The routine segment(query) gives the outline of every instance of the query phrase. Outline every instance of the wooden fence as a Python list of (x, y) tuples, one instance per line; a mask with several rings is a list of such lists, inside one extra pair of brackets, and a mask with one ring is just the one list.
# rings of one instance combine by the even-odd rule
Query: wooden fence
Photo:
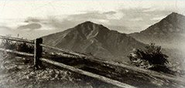
[(46, 45), (42, 44), (43, 41), (42, 38), (39, 38), (33, 41), (28, 40), (19, 38), (12, 37), (0, 36), (0, 39), (4, 39), (12, 41), (22, 42), (32, 44), (34, 44), (34, 54), (30, 54), (28, 53), (22, 52), (6, 49), (0, 48), (0, 51), (4, 51), (10, 53), (18, 54), (21, 55), (34, 57), (34, 66), (36, 69), (39, 68), (42, 63), (40, 62), (45, 62), (50, 64), (64, 68), (73, 72), (77, 72), (76, 73), (88, 76), (102, 81), (119, 87), (124, 88), (137, 88), (135, 87), (125, 83), (120, 82), (116, 80), (111, 79), (100, 75), (89, 72), (76, 68), (72, 66), (66, 65), (62, 63), (57, 62), (52, 60), (47, 59), (42, 57), (42, 53), (43, 49), (41, 48), (45, 47), (43, 48), (48, 48), (56, 50), (62, 52), (66, 54), (78, 56), (80, 57), (84, 57), (82, 56), (84, 55), (80, 56), (80, 54), (73, 52), (67, 52), (61, 49)]
[[(12, 41), (22, 42), (32, 44), (34, 44), (34, 54), (32, 54), (11, 50), (0, 48), (0, 51), (6, 51), (6, 52), (18, 54), (28, 56), (34, 57), (34, 64), (35, 68), (39, 68), (39, 67), (41, 64), (41, 62), (45, 62), (53, 65), (61, 67), (74, 72), (91, 77), (116, 86), (123, 88), (137, 88), (135, 87), (125, 83), (120, 82), (116, 80), (111, 79), (100, 75), (89, 72), (76, 68), (72, 66), (71, 66), (61, 63), (51, 60), (47, 59), (42, 57), (43, 47), (46, 48), (47, 48), (62, 52), (69, 55), (77, 56), (83, 58), (87, 57), (86, 56), (75, 52), (68, 51), (47, 45), (42, 44), (43, 41), (42, 38), (39, 38), (33, 41), (28, 40), (19, 38), (12, 37), (0, 36), (0, 39), (4, 39)], [(184, 80), (185, 79), (175, 77), (175, 76), (164, 74), (159, 73), (154, 71), (151, 71), (143, 69), (136, 67), (131, 67), (126, 65), (113, 62), (103, 61), (102, 61), (95, 59), (91, 59), (91, 61), (99, 62), (108, 64), (112, 65), (117, 66), (128, 69), (142, 73), (156, 77), (165, 79), (182, 83), (185, 83)]]

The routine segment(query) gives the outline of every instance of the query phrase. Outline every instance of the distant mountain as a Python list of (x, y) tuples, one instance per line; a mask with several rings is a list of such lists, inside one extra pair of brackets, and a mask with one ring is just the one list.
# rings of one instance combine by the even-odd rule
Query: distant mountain
[(184, 47), (185, 41), (185, 16), (181, 15), (182, 14), (175, 13), (173, 12), (157, 23), (149, 27), (145, 30), (141, 31), (141, 32), (129, 34), (131, 36), (137, 40), (143, 43), (147, 44), (152, 43), (156, 43), (158, 45), (162, 46), (163, 50), (163, 52), (169, 56), (169, 60), (173, 63), (181, 63), (181, 62), (185, 63), (185, 59), (184, 61), (185, 55), (184, 56), (185, 50), (185, 45)]
[(102, 25), (93, 23), (94, 22), (87, 21), (78, 25), (73, 28), (68, 29), (62, 32), (60, 32), (53, 34), (48, 35), (43, 37), (44, 41), (45, 44), (57, 47), (59, 48), (71, 50), (77, 52), (88, 54), (92, 54), (92, 55), (97, 57), (104, 58), (111, 60), (121, 61), (126, 61), (128, 60), (127, 56), (133, 48), (143, 48), (145, 45), (143, 43), (139, 42), (133, 38), (125, 34), (112, 30), (110, 30)]
[(166, 17), (157, 23), (138, 33), (133, 33), (129, 35), (131, 36), (140, 41), (140, 42), (147, 43), (152, 43), (150, 42), (156, 43), (165, 47), (171, 47), (182, 48), (177, 46), (179, 45), (183, 45), (185, 42), (185, 16), (181, 15), (182, 14), (174, 13), (174, 12), (170, 14)]

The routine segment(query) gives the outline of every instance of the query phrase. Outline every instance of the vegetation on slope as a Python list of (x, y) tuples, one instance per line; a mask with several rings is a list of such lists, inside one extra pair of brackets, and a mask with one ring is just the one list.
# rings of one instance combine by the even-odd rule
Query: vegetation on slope
[(146, 46), (144, 50), (138, 49), (134, 49), (132, 53), (128, 56), (131, 62), (131, 64), (135, 65), (135, 66), (147, 69), (150, 69), (155, 71), (167, 73), (174, 74), (174, 72), (169, 69), (168, 64), (169, 62), (167, 58), (169, 57), (163, 53), (162, 52), (161, 50), (163, 49), (159, 46), (155, 46), (155, 43), (151, 43), (150, 45)]

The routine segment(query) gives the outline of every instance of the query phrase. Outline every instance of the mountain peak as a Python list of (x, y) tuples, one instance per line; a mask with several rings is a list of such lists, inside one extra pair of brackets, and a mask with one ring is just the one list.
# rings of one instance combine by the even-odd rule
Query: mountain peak
[(153, 25), (152, 25), (146, 29), (138, 33), (131, 34), (131, 36), (139, 40), (140, 41), (148, 43), (153, 42), (161, 43), (166, 42), (173, 42), (180, 39), (183, 34), (184, 36), (185, 30), (185, 24), (184, 26), (185, 20), (185, 16), (184, 16), (181, 14), (174, 12), (173, 12), (167, 16), (160, 21), (156, 23)]
[(165, 18), (164, 19), (172, 20), (175, 21), (179, 20), (180, 21), (185, 19), (185, 16), (181, 14), (174, 12), (173, 12), (170, 14)]
[(169, 14), (169, 16), (173, 15), (171, 16), (176, 15), (177, 15), (181, 16), (179, 15), (184, 16), (180, 14), (175, 12), (171, 12), (173, 13)]
[(96, 24), (91, 21), (86, 21), (82, 23), (89, 24)]
[(90, 29), (88, 28), (93, 29), (95, 29), (92, 27), (97, 27), (103, 29), (105, 29), (103, 28), (109, 29), (101, 24), (98, 24), (91, 21), (86, 21), (84, 22), (79, 24), (75, 27), (81, 27), (85, 28), (83, 27)]
[(185, 26), (184, 27), (185, 20), (185, 16), (184, 16), (181, 14), (174, 12), (173, 12), (167, 16), (157, 23), (149, 27), (145, 30), (141, 31), (141, 33), (148, 34), (156, 34), (154, 35), (159, 34), (159, 35), (162, 34), (176, 33), (180, 33), (185, 32), (185, 28), (184, 30)]
[(78, 31), (81, 35), (82, 34), (86, 36), (90, 34), (90, 35), (94, 34), (98, 34), (101, 33), (102, 34), (107, 32), (110, 30), (108, 28), (100, 24), (97, 24), (90, 21), (86, 21), (82, 23), (76, 26), (75, 25), (74, 31)]
[(177, 15), (179, 13), (173, 12), (169, 15)]
[(91, 21), (86, 21), (84, 22), (79, 24), (76, 26), (87, 25), (99, 25)]

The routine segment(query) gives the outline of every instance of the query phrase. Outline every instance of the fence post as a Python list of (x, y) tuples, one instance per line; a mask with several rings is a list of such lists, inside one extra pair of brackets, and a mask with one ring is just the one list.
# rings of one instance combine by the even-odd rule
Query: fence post
[(41, 58), (42, 54), (42, 46), (39, 45), (43, 42), (42, 38), (39, 38), (35, 40), (34, 43), (34, 66), (37, 70), (41, 65), (42, 67), (42, 62), (38, 59)]

